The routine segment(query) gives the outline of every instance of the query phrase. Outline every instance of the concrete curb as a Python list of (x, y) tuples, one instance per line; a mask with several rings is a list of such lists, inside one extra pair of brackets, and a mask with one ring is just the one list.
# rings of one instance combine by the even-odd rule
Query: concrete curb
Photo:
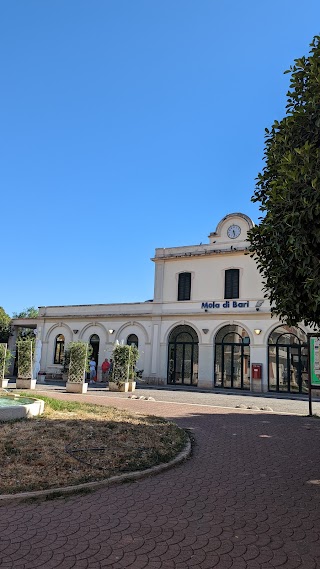
[(108, 486), (138, 480), (148, 476), (154, 475), (171, 468), (179, 464), (185, 460), (190, 456), (192, 448), (190, 437), (188, 433), (186, 433), (188, 438), (187, 442), (183, 450), (173, 459), (167, 463), (163, 463), (147, 469), (143, 471), (135, 471), (115, 476), (95, 482), (91, 482), (79, 484), (79, 485), (48, 489), (31, 492), (23, 492), (15, 494), (6, 494), (0, 495), (0, 506), (14, 502), (16, 503), (20, 501), (29, 500), (34, 500), (50, 496), (52, 499), (83, 492), (84, 493), (96, 490)]

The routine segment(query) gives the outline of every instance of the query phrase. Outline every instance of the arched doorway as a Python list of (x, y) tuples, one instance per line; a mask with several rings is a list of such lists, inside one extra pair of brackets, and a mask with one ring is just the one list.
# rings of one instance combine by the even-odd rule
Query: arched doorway
[(268, 380), (269, 390), (273, 391), (297, 393), (308, 393), (308, 376), (307, 372), (308, 358), (307, 336), (301, 329), (282, 325), (271, 332), (268, 342)]
[(220, 329), (216, 335), (215, 346), (215, 387), (238, 389), (250, 389), (250, 339), (246, 330), (242, 327), (238, 325), (227, 325)]
[(100, 339), (98, 335), (97, 334), (93, 334), (90, 338), (90, 340), (89, 342), (92, 348), (92, 356), (94, 357), (96, 364), (96, 369), (98, 369), (99, 349)]
[(168, 369), (167, 378), (168, 384), (197, 385), (198, 381), (198, 337), (196, 332), (190, 326), (184, 325), (179, 325), (170, 333), (168, 348)]

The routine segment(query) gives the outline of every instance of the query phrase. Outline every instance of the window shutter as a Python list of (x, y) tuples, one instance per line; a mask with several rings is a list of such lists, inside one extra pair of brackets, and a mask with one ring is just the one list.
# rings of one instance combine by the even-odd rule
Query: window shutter
[(178, 301), (185, 300), (190, 300), (191, 292), (191, 273), (180, 273), (179, 275), (178, 288)]
[(230, 269), (225, 271), (225, 299), (235, 299), (239, 298), (239, 269)]

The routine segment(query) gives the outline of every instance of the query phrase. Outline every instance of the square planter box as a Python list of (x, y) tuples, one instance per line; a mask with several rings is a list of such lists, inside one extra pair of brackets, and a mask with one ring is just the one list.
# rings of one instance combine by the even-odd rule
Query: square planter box
[(137, 382), (127, 382), (121, 383), (119, 386), (117, 383), (113, 382), (109, 382), (109, 391), (129, 392), (131, 392), (135, 391), (136, 383)]
[(72, 393), (87, 393), (88, 385), (87, 383), (83, 383), (67, 382), (66, 385), (66, 391)]
[(113, 382), (109, 382), (109, 391), (115, 391), (124, 392), (128, 392), (129, 388), (129, 382), (120, 383), (122, 384), (118, 385), (117, 383)]
[(17, 378), (16, 381), (16, 388), (19, 389), (35, 389), (36, 387), (36, 379), (27, 379)]
[(8, 384), (8, 379), (4, 378), (0, 380), (0, 388), (7, 388)]
[(38, 383), (43, 384), (45, 383), (46, 375), (44, 374), (38, 374)]

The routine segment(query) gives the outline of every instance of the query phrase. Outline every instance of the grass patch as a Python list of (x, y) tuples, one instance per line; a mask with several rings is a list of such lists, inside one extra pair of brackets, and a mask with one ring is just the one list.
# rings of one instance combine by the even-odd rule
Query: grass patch
[(1, 467), (0, 494), (62, 487), (86, 482), (97, 481), (114, 475), (140, 470), (171, 460), (184, 447), (186, 440), (186, 433), (175, 424), (157, 417), (134, 414), (111, 407), (57, 400), (49, 397), (35, 395), (45, 401), (45, 413), (39, 417), (0, 424), (0, 463)]

